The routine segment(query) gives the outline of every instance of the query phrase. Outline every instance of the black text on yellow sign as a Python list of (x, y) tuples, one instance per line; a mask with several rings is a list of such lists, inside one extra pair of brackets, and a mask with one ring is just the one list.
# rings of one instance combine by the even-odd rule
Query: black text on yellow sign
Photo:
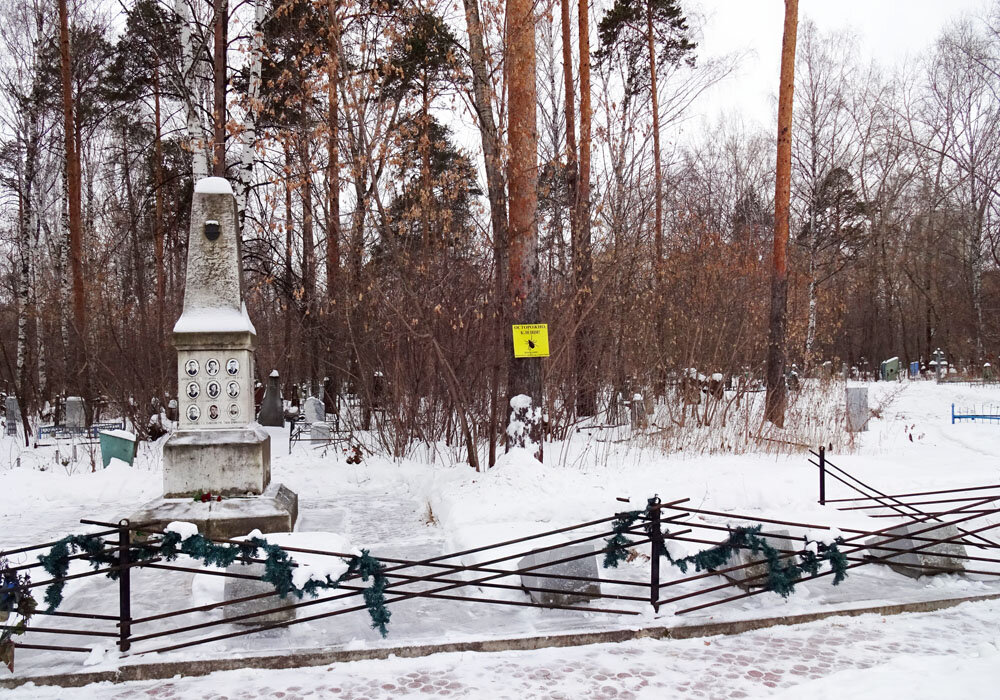
[(549, 349), (547, 324), (518, 324), (512, 326), (514, 351), (514, 358), (549, 357)]

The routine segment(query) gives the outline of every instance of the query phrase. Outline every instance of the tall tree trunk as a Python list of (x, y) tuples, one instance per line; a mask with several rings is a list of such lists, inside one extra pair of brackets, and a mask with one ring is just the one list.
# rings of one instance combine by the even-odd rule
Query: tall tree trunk
[[(16, 374), (14, 380), (19, 392), (23, 397), (28, 381), (29, 317), (31, 310), (30, 256), (32, 252), (29, 223), (30, 213), (30, 181), (26, 174), (22, 179), (22, 189), (18, 197), (18, 241), (16, 251), (17, 275), (16, 279), (17, 315)], [(27, 406), (21, 404), (20, 411), (28, 410)]]
[(421, 159), (421, 183), (420, 206), (422, 244), (425, 252), (430, 250), (434, 243), (430, 228), (430, 218), (432, 197), (430, 153), (431, 148), (429, 131), (430, 121), (430, 97), (428, 79), (423, 80), (420, 121), (420, 133), (418, 147)]
[(313, 230), (313, 192), (311, 154), (307, 134), (300, 134), (300, 164), (302, 169), (300, 194), (302, 203), (302, 240), (303, 260), (302, 264), (303, 292), (305, 346), (308, 359), (308, 383), (311, 395), (315, 395), (315, 389), (319, 380), (316, 323), (316, 271), (315, 248)]
[(74, 365), (72, 369), (74, 390), (89, 399), (87, 370), (87, 319), (83, 264), (81, 196), (81, 170), (79, 145), (74, 137), (77, 133), (72, 90), (72, 73), (67, 0), (59, 0), (58, 6), (60, 25), (60, 54), (66, 171), (67, 179), (69, 253), (72, 278), (73, 306), (73, 341), (76, 347), (72, 355)]
[(328, 151), (329, 161), (327, 177), (328, 189), (327, 241), (326, 250), (326, 313), (327, 325), (325, 357), (327, 358), (326, 369), (335, 396), (325, 397), (335, 405), (339, 394), (339, 382), (337, 369), (339, 328), (336, 305), (339, 281), (340, 249), (340, 176), (339, 145), (340, 33), (338, 10), (338, 0), (328, 0)]
[(284, 159), (284, 195), (285, 217), (285, 286), (287, 297), (284, 312), (284, 352), (285, 362), (281, 372), (287, 384), (294, 380), (290, 356), (292, 345), (291, 333), (292, 311), (294, 293), (293, 262), (293, 237), (292, 174), (294, 170), (293, 156), (288, 141), (284, 139), (283, 143)]
[[(514, 322), (523, 323), (539, 323), (538, 257), (537, 244), (537, 99), (534, 8), (532, 0), (507, 0), (507, 60), (505, 66), (508, 89), (509, 127), (509, 243), (508, 247), (509, 265), (508, 294), (509, 306)], [(515, 359), (510, 367), (508, 393), (511, 399), (519, 395), (528, 396), (531, 401), (526, 411), (512, 412), (510, 435), (517, 432), (514, 428), (521, 424), (521, 446), (531, 449), (538, 460), (543, 458), (541, 363), (537, 358)]]
[(214, 23), (213, 70), (214, 100), (213, 119), (214, 124), (213, 145), (213, 162), (212, 175), (219, 177), (226, 177), (226, 152), (225, 148), (226, 128), (226, 91), (227, 63), (226, 59), (228, 26), (228, 0), (214, 0)]
[(588, 315), (588, 308), (592, 294), (592, 262), (590, 205), (591, 149), (591, 126), (592, 122), (588, 0), (580, 0), (578, 7), (578, 17), (580, 81), (580, 122), (579, 171), (576, 190), (575, 214), (578, 239), (574, 247), (575, 316), (576, 324), (575, 340), (576, 410), (579, 416), (593, 416), (596, 412), (596, 378), (592, 365), (593, 325)]
[(253, 168), (256, 160), (257, 148), (257, 140), (262, 67), (263, 63), (263, 37), (266, 12), (264, 0), (255, 0), (255, 13), (252, 37), (250, 42), (249, 73), (247, 102), (248, 106), (244, 119), (244, 131), (241, 139), (238, 171), (235, 177), (235, 192), (241, 237), (249, 190), (253, 179)]
[(570, 202), (570, 221), (572, 253), (575, 265), (576, 258), (575, 247), (577, 243), (577, 192), (578, 168), (575, 117), (575, 99), (570, 17), (570, 0), (560, 0), (564, 89), (565, 90), (566, 146), (567, 153), (566, 178)]
[(156, 348), (162, 348), (164, 341), (164, 321), (166, 301), (166, 280), (164, 255), (163, 208), (163, 164), (159, 64), (154, 64), (153, 81), (154, 109), (154, 148), (153, 165), (155, 206), (153, 224), (154, 252), (156, 271)]
[[(510, 355), (510, 337), (508, 333), (508, 309), (504, 303), (507, 268), (508, 223), (507, 212), (506, 180), (502, 167), (502, 149), (491, 100), (490, 72), (487, 65), (478, 0), (463, 0), (466, 16), (469, 38), (473, 91), (473, 101), (478, 119), (484, 158), (495, 262), (496, 341), (494, 345), (493, 387), (492, 396), (498, 397), (501, 371), (504, 362)], [(491, 402), (490, 442), (489, 467), (495, 463), (496, 430), (499, 422), (496, 409), (498, 401), (494, 398)]]
[(786, 252), (789, 233), (790, 182), (791, 168), (791, 134), (793, 103), (795, 49), (796, 45), (798, 0), (785, 0), (785, 13), (780, 74), (775, 199), (775, 220), (769, 337), (767, 357), (766, 380), (765, 418), (780, 428), (784, 426), (787, 392), (785, 377), (785, 348), (787, 324), (787, 290), (788, 286)]
[(209, 173), (208, 160), (206, 149), (206, 136), (199, 110), (203, 81), (200, 61), (195, 60), (196, 51), (192, 35), (190, 11), (186, 0), (175, 0), (174, 10), (180, 21), (179, 37), (181, 48), (182, 68), (179, 81), (174, 87), (182, 96), (185, 108), (186, 147), (192, 154), (192, 174), (195, 180), (207, 177)]
[(662, 181), (658, 100), (657, 66), (652, 19), (653, 4), (651, 0), (647, 0), (646, 13), (647, 34), (651, 87), (651, 100), (653, 140), (655, 198), (654, 208), (655, 214), (654, 246), (655, 250), (655, 264), (659, 274), (661, 270), (663, 259), (662, 190)]

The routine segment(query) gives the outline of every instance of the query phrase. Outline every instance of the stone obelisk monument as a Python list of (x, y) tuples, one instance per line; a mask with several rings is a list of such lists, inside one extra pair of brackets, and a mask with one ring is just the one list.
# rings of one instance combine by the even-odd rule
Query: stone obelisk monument
[[(163, 498), (148, 505), (143, 511), (132, 516), (133, 520), (154, 521), (185, 520), (198, 523), (201, 534), (222, 537), (242, 535), (257, 527), (264, 532), (291, 531), (297, 515), (297, 496), (282, 486), (270, 483), (270, 442), (268, 434), (255, 422), (253, 390), (256, 331), (246, 312), (242, 281), (240, 238), (234, 195), (230, 184), (224, 178), (212, 177), (199, 180), (195, 187), (191, 215), (183, 310), (172, 331), (178, 355), (178, 429), (163, 446)], [(192, 497), (199, 492), (213, 494), (212, 502), (195, 502)]]

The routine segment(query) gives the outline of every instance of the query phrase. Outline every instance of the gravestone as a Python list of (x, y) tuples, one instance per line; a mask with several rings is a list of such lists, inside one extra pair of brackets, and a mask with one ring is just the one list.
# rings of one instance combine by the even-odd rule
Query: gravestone
[(858, 432), (867, 431), (867, 425), (870, 417), (870, 413), (868, 403), (868, 391), (867, 387), (848, 387), (846, 390), (846, 424), (848, 432)]
[[(263, 532), (292, 531), (297, 513), (297, 496), (286, 488), (270, 482), (270, 437), (255, 420), (253, 394), (255, 372), (253, 354), (258, 334), (247, 314), (243, 292), (240, 237), (235, 198), (230, 184), (223, 178), (211, 177), (197, 181), (192, 201), (183, 310), (172, 331), (178, 354), (179, 417), (177, 430), (163, 447), (163, 497), (132, 516), (133, 521), (160, 523), (179, 521), (195, 522), (202, 534), (212, 537), (233, 537), (257, 528)], [(222, 495), (223, 502), (195, 503), (189, 496), (199, 491)]]
[(939, 347), (932, 354), (932, 358), (928, 365), (935, 374), (937, 380), (941, 379), (943, 374), (947, 374), (948, 364), (945, 354)]
[[(521, 585), (526, 588), (532, 601), (541, 605), (571, 605), (589, 601), (600, 595), (601, 591), (600, 584), (595, 581), (580, 581), (567, 579), (549, 578), (533, 575), (537, 573), (583, 577), (593, 579), (599, 578), (597, 555), (592, 546), (586, 544), (561, 547), (553, 550), (529, 553), (518, 562), (518, 570), (538, 566), (538, 568), (520, 575)], [(578, 555), (580, 558), (565, 562), (547, 564)], [(536, 591), (531, 588), (545, 588), (549, 591)], [(593, 556), (581, 556), (587, 554)]]
[(18, 425), (20, 422), (20, 411), (16, 397), (12, 396), (7, 396), (5, 402), (5, 412), (6, 434), (9, 436), (16, 436), (18, 433)]
[(326, 417), (325, 412), (324, 402), (318, 398), (309, 396), (305, 401), (304, 410), (305, 422), (311, 424), (324, 422)]
[(284, 414), (283, 405), (280, 388), (280, 378), (277, 370), (273, 370), (269, 376), (267, 388), (261, 403), (261, 408), (258, 417), (258, 421), (262, 426), (280, 427), (284, 427)]
[(85, 407), (83, 398), (76, 396), (71, 396), (66, 398), (65, 428), (86, 428), (86, 423)]
[(325, 440), (330, 441), (332, 437), (331, 427), (330, 423), (324, 422), (316, 422), (311, 424), (310, 429), (310, 441)]
[[(964, 545), (956, 541), (961, 535), (955, 526), (942, 524), (938, 527), (933, 527), (935, 523), (923, 522), (906, 524), (888, 531), (885, 535), (873, 536), (866, 541), (869, 556), (884, 563), (897, 572), (913, 578), (944, 573), (960, 573), (964, 571), (963, 559), (954, 557), (963, 557), (967, 554)], [(899, 553), (899, 550), (909, 550), (917, 547), (924, 547), (916, 552)], [(954, 541), (931, 544), (930, 540), (950, 540)], [(901, 538), (891, 541), (887, 540), (897, 536)]]
[(630, 418), (631, 428), (636, 430), (648, 428), (647, 415), (645, 409), (645, 401), (641, 393), (634, 394), (630, 403)]
[(788, 390), (794, 392), (800, 390), (800, 378), (796, 367), (793, 363), (791, 371), (788, 373), (787, 382)]
[[(258, 579), (265, 574), (265, 565), (261, 563), (244, 564), (237, 562), (226, 568), (226, 573), (244, 576), (254, 576), (254, 579), (226, 577), (224, 588), (224, 600), (231, 600), (263, 594), (274, 594), (275, 588), (273, 584)], [(293, 595), (288, 595), (283, 599), (276, 595), (227, 605), (223, 609), (225, 620), (244, 615), (262, 612), (266, 610), (288, 606), (300, 601)], [(253, 626), (274, 623), (286, 622), (296, 618), (297, 609), (293, 608), (240, 620), (235, 620), (234, 624)]]
[[(720, 569), (727, 569), (731, 567), (744, 566), (743, 568), (723, 573), (724, 577), (740, 587), (745, 589), (765, 587), (768, 583), (769, 570), (766, 558), (763, 553), (753, 554), (749, 549), (740, 549)], [(770, 535), (763, 538), (771, 547), (778, 551), (781, 557), (784, 553), (801, 550), (803, 545), (802, 540), (794, 540), (786, 529), (767, 529), (763, 531)]]

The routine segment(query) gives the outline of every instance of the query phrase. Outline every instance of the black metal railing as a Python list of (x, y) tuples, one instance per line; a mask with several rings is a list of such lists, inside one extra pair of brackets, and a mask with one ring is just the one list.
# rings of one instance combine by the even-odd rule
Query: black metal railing
[[(387, 607), (418, 598), (475, 604), (552, 609), (633, 616), (641, 614), (646, 604), (658, 612), (663, 605), (686, 604), (672, 614), (686, 614), (770, 592), (769, 573), (746, 571), (766, 563), (758, 554), (747, 561), (685, 574), (664, 576), (671, 541), (718, 548), (733, 532), (733, 523), (757, 525), (757, 536), (772, 541), (781, 561), (799, 561), (808, 549), (804, 532), (831, 532), (830, 526), (695, 508), (685, 498), (663, 502), (654, 498), (638, 516), (634, 510), (624, 527), (620, 514), (424, 559), (381, 557)], [(102, 564), (94, 570), (25, 583), (24, 590), (114, 573), (118, 612), (77, 610), (47, 612), (39, 608), (35, 614), (52, 618), (53, 624), (29, 624), (25, 637), (14, 638), (15, 648), (59, 652), (91, 652), (91, 648), (61, 642), (59, 637), (115, 639), (120, 653), (147, 654), (177, 650), (367, 610), (364, 585), (357, 574), (346, 577), (337, 587), (310, 599), (281, 598), (277, 589), (204, 604), (134, 614), (134, 571), (147, 570), (260, 580), (259, 576), (214, 568), (186, 566), (149, 551), (163, 541), (164, 533), (146, 524), (81, 521), (103, 528), (93, 536), (106, 538), (100, 552)], [(880, 493), (853, 499), (832, 499), (827, 503), (889, 501), (880, 505), (902, 509), (898, 521), (876, 531), (839, 527), (842, 537), (838, 544), (848, 570), (934, 549), (942, 545), (975, 543), (975, 553), (948, 553), (966, 565), (966, 573), (1000, 577), (1000, 551), (993, 557), (983, 533), (1000, 526), (1000, 485), (888, 496)], [(629, 552), (649, 552), (648, 573), (631, 566), (624, 574), (600, 568), (596, 577), (556, 566), (603, 554), (614, 535), (626, 536)], [(906, 511), (906, 498), (973, 491), (981, 496), (942, 499), (959, 504), (928, 513)], [(512, 591), (545, 594), (573, 594), (575, 602), (559, 603), (509, 597)], [(352, 554), (290, 546), (281, 548), (294, 558), (296, 554), (349, 559)], [(0, 557), (36, 556), (58, 543), (50, 542), (0, 553)], [(820, 452), (815, 453), (826, 472), (845, 482), (851, 481)], [(258, 610), (227, 615), (225, 608), (254, 601), (260, 603)], [(522, 566), (520, 558), (554, 552), (545, 562)], [(10, 572), (36, 572), (41, 562), (7, 567)], [(796, 579), (803, 582), (835, 574), (832, 568)], [(93, 555), (83, 552), (69, 556), (72, 561), (95, 562)], [(222, 611), (222, 616), (190, 622), (190, 616)], [(930, 574), (940, 570), (931, 564), (906, 564)], [(559, 553), (563, 548), (591, 544), (583, 553)], [(292, 619), (266, 620), (266, 616), (296, 611)], [(600, 585), (566, 591), (565, 583)], [(213, 544), (242, 544), (240, 540), (210, 539)], [(243, 557), (243, 563), (264, 563), (264, 559)], [(905, 535), (899, 532), (900, 522), (911, 525)], [(34, 635), (51, 635), (56, 641), (34, 639)], [(467, 563), (473, 554), (483, 561)], [(694, 598), (711, 598), (695, 604)]]

